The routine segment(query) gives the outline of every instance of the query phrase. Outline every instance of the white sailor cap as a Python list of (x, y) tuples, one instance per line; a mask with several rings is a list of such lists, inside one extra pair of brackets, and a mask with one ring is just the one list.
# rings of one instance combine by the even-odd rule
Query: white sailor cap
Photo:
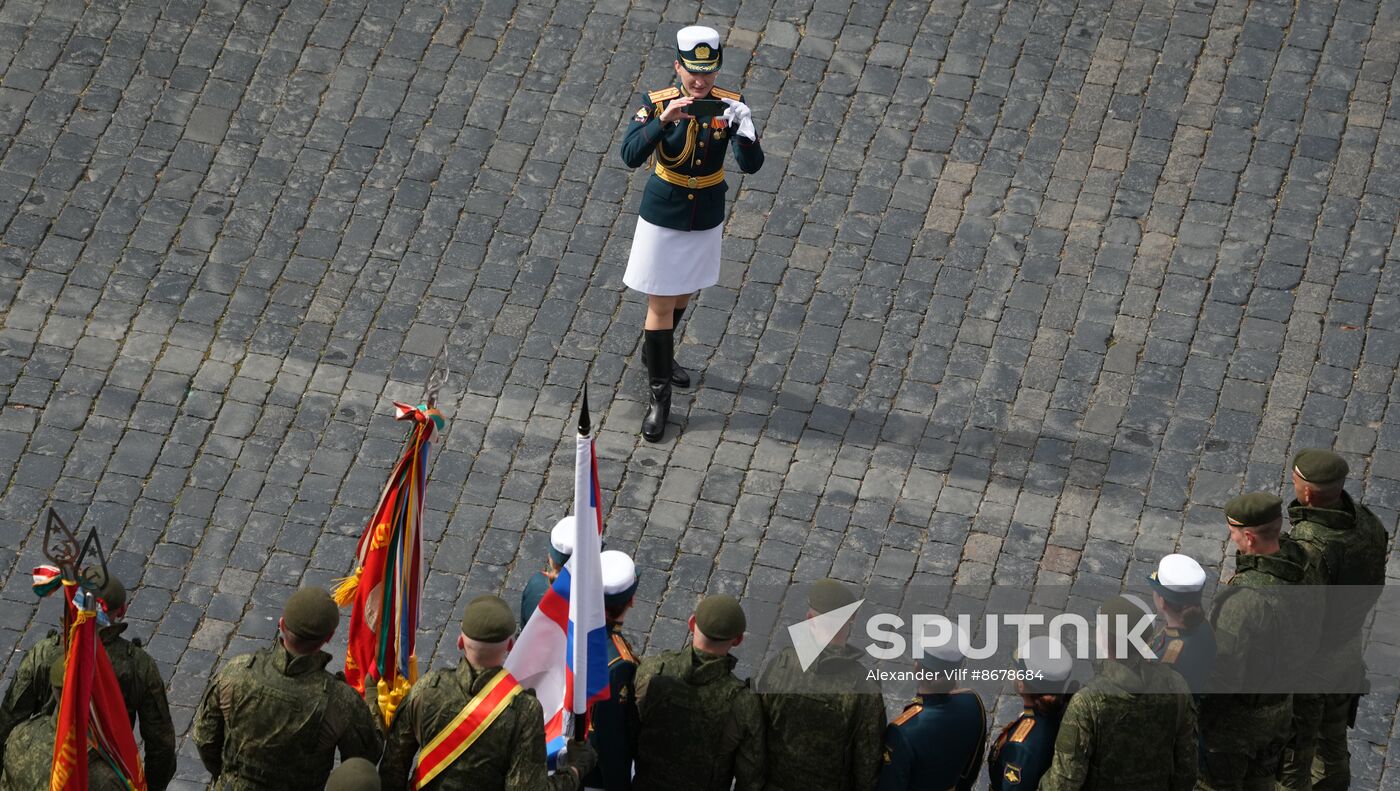
[(1190, 557), (1182, 554), (1168, 554), (1160, 560), (1157, 569), (1149, 577), (1149, 583), (1157, 594), (1169, 601), (1179, 604), (1192, 604), (1200, 602), (1202, 590), (1206, 582), (1206, 573), (1199, 563)]
[(567, 562), (573, 551), (575, 523), (575, 517), (571, 515), (560, 519), (551, 530), (550, 551), (550, 557), (556, 564), (561, 566)]
[(1028, 678), (1023, 681), (1027, 687), (1038, 692), (1055, 694), (1063, 691), (1069, 679), (1073, 666), (1073, 659), (1068, 649), (1059, 641), (1047, 636), (1039, 636), (1030, 639), (1020, 645), (1012, 656), (1018, 667), (1027, 672)]
[(710, 73), (719, 70), (722, 60), (722, 48), (719, 32), (712, 28), (701, 26), (688, 26), (677, 31), (677, 58), (686, 70), (693, 73)]
[(635, 594), (639, 581), (633, 559), (623, 552), (616, 550), (609, 550), (601, 553), (601, 572), (605, 604), (609, 606), (617, 606), (626, 603)]
[(969, 644), (968, 633), (961, 625), (953, 623), (951, 632), (945, 641), (939, 644), (925, 648), (920, 663), (924, 668), (931, 671), (947, 670), (959, 667), (965, 658), (959, 644)]

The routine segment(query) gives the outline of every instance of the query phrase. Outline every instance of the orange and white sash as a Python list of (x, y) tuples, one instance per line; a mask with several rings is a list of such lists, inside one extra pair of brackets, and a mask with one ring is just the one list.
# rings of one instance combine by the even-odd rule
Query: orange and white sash
[(502, 670), (466, 704), (458, 715), (420, 751), (413, 784), (415, 790), (427, 784), (450, 765), (475, 742), (523, 689), (517, 680), (507, 671)]

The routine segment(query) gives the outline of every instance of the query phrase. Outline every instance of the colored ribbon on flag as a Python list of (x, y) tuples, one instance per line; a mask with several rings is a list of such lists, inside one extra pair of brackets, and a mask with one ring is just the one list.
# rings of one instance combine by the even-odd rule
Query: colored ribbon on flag
[(391, 722), (394, 712), (418, 674), (415, 641), (424, 571), (422, 563), (422, 508), (431, 440), (446, 424), (440, 411), (425, 404), (413, 406), (396, 402), (396, 419), (413, 421), (404, 452), (392, 470), (376, 508), (357, 546), (357, 571), (338, 586), (334, 597), (341, 606), (352, 605), (345, 670), (347, 681), (362, 694), (367, 683), (377, 683), (380, 711), (386, 726)]

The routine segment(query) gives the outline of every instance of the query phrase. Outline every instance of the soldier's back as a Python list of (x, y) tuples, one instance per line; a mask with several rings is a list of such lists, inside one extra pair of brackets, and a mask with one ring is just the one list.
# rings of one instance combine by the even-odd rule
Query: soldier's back
[(1187, 685), (1178, 673), (1155, 662), (1108, 660), (1098, 675), (1070, 700), (1056, 738), (1054, 762), (1039, 788), (1048, 791), (1071, 789), (1105, 791), (1130, 788), (1139, 791), (1179, 791), (1195, 784), (1195, 743), (1194, 715)]
[(766, 719), (768, 790), (773, 791), (804, 791), (815, 788), (847, 791), (872, 785), (878, 772), (886, 722), (883, 700), (878, 684), (868, 679), (868, 671), (860, 662), (861, 651), (847, 646), (830, 646), (804, 671), (794, 649), (786, 648), (765, 667), (756, 686)]
[[(538, 700), (528, 691), (514, 697), (470, 746), (422, 787), (422, 791), (499, 791), (513, 787), (511, 773), (526, 765), (537, 772), (539, 780), (544, 778), (545, 750), (541, 728), (543, 713)], [(497, 668), (477, 670), (464, 661), (455, 669), (430, 671), (412, 687), (397, 712), (390, 732), (386, 763), (390, 753), (397, 755), (394, 743), (404, 728), (416, 735), (417, 747), (422, 748), (450, 726), (470, 701), (504, 670)], [(526, 747), (533, 752), (523, 760), (515, 754)], [(396, 765), (392, 773), (397, 781), (401, 776)], [(386, 789), (391, 786), (386, 777)]]
[(755, 787), (761, 782), (762, 713), (755, 694), (731, 672), (737, 661), (733, 657), (709, 655), (689, 647), (642, 660), (635, 677), (639, 726), (634, 787), (642, 791), (723, 791), (737, 777), (739, 789)]
[[(345, 740), (346, 731), (360, 731), (365, 748), (354, 753), (372, 760), (378, 757), (378, 733), (372, 731), (367, 706), (343, 680), (323, 669), (331, 657), (323, 652), (308, 656), (294, 656), (280, 646), (235, 658), (217, 674), (200, 707), (217, 707), (223, 724), (221, 751), (222, 770), (211, 787), (228, 791), (289, 791), (323, 786), (333, 766), (337, 747)], [(197, 744), (214, 738), (196, 722), (195, 738)]]

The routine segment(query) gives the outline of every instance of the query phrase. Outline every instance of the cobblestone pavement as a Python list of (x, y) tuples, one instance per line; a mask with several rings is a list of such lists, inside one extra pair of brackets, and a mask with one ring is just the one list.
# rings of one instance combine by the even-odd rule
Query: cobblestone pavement
[[(424, 657), (450, 662), (454, 616), (469, 594), (518, 590), (543, 559), (546, 531), (570, 500), (574, 404), (585, 379), (598, 420), (609, 546), (635, 552), (645, 576), (628, 628), (646, 652), (678, 645), (697, 592), (750, 590), (828, 574), (866, 583), (1061, 586), (1088, 597), (1141, 577), (1160, 554), (1179, 549), (1219, 568), (1226, 550), (1218, 506), (1243, 487), (1280, 489), (1291, 449), (1334, 444), (1353, 461), (1355, 492), (1393, 527), (1400, 502), (1400, 270), (1394, 238), (1400, 205), (1400, 0), (1289, 3), (1233, 0), (895, 0), (720, 0), (702, 18), (728, 35), (721, 85), (745, 91), (770, 158), (758, 175), (732, 175), (723, 276), (686, 319), (681, 361), (703, 372), (698, 389), (680, 394), (666, 443), (639, 443), (643, 388), (638, 352), (643, 303), (620, 284), (643, 176), (625, 170), (615, 151), (640, 92), (668, 84), (674, 29), (693, 21), (693, 5), (648, 0), (425, 2), (4, 0), (0, 16), (0, 642), (28, 647), (55, 622), (57, 604), (35, 605), (27, 575), (42, 553), (35, 515), (52, 502), (70, 522), (101, 526), (120, 575), (134, 584), (133, 624), (168, 675), (181, 731), (220, 659), (266, 644), (292, 587), (340, 577), (404, 434), (389, 401), (415, 399), (441, 346), (454, 373), (444, 405), (451, 424), (429, 482)], [(1356, 788), (1400, 788), (1393, 680), (1367, 698), (1354, 742)], [(1375, 644), (1371, 666), (1395, 675), (1400, 648)], [(205, 775), (185, 742), (179, 781), (195, 788)], [(777, 607), (750, 601), (756, 627), (772, 627)], [(764, 647), (745, 645), (749, 671)]]

